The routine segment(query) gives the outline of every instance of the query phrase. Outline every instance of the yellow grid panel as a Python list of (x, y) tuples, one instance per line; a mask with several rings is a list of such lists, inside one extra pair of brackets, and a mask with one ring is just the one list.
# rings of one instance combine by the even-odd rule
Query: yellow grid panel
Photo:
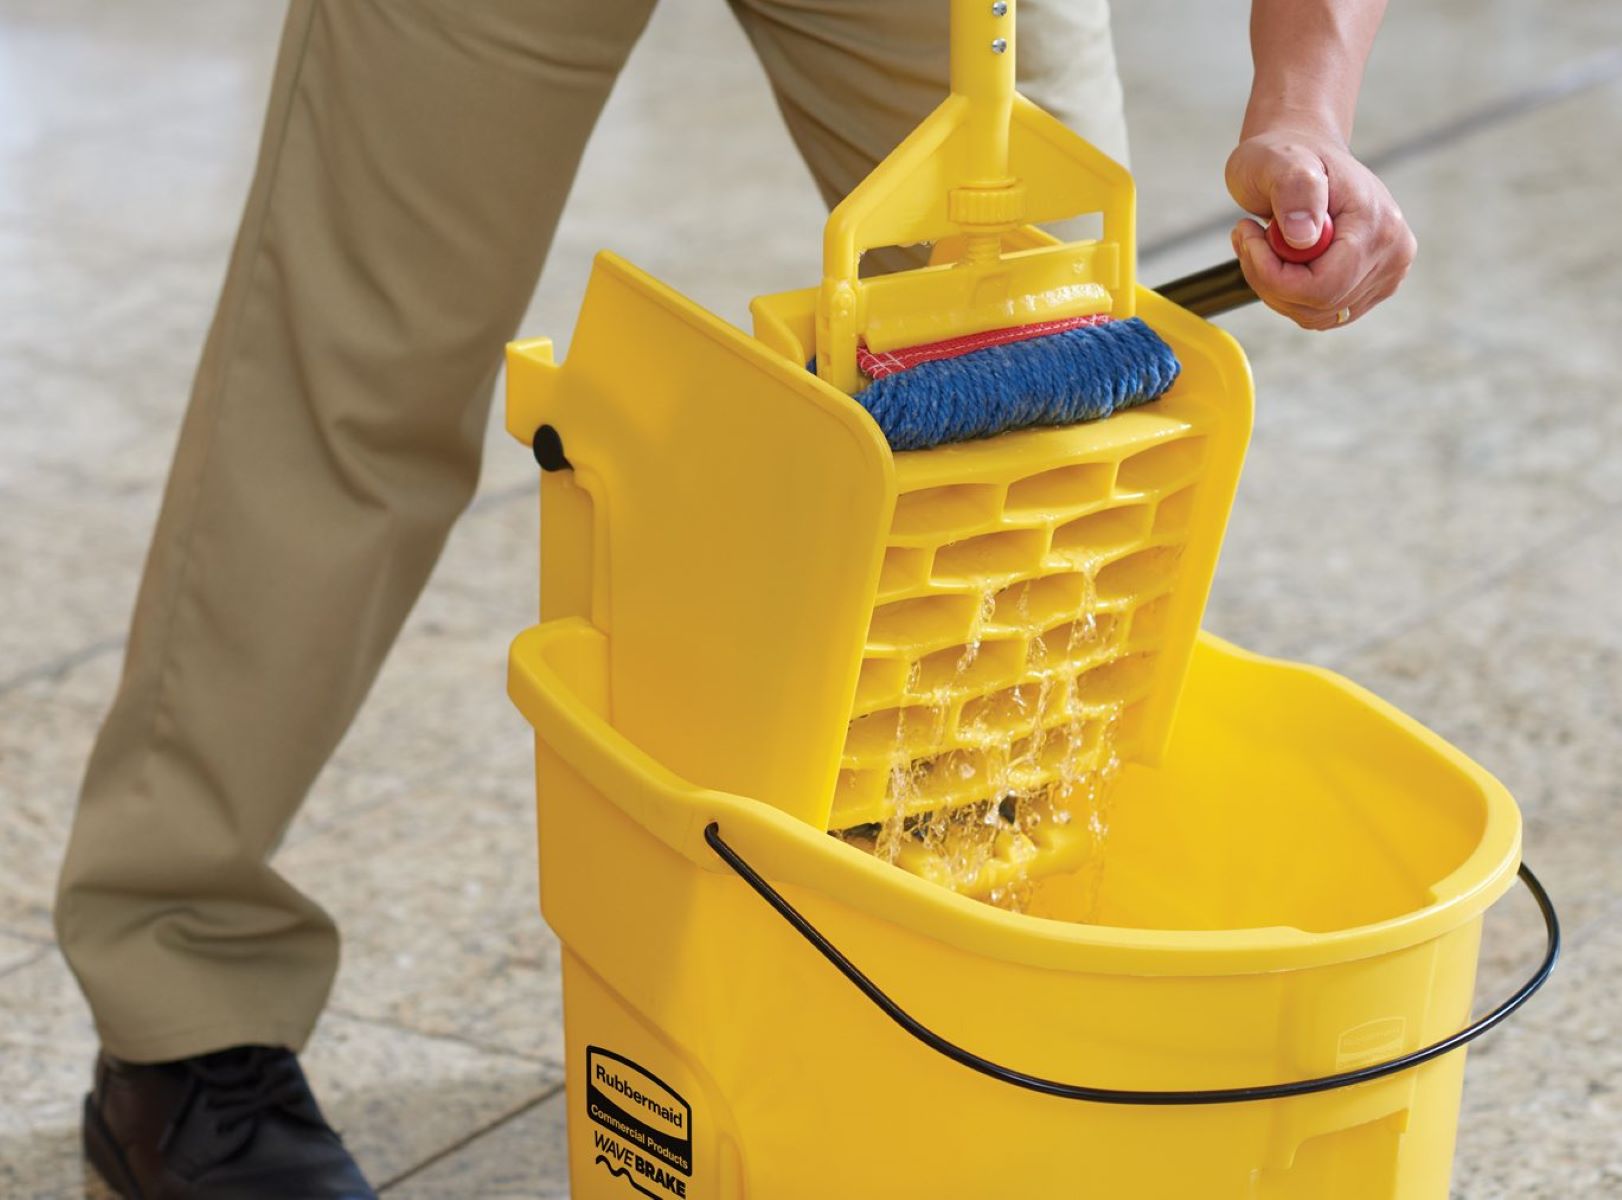
[[(1030, 793), (1098, 767), (1104, 723), (1118, 719), (1114, 751), (1124, 760), (1135, 756), (1136, 706), (1154, 684), (1154, 664), (1206, 455), (1207, 439), (1198, 417), (1166, 417), (1141, 441), (1106, 446), (1096, 460), (1053, 465), (1021, 459), (1025, 473), (991, 480), (941, 482), (938, 470), (908, 478), (906, 455), (897, 457), (901, 488), (886, 550), (829, 827), (840, 831), (883, 821), (902, 803), (910, 815), (996, 800), (993, 790)], [(1035, 846), (1042, 870), (1059, 869), (1083, 851), (1084, 832), (1055, 823)], [(897, 857), (900, 864), (930, 876), (926, 853), (914, 846)], [(1009, 862), (985, 878), (1027, 870), (1031, 864)], [(988, 756), (1006, 754), (1006, 767), (993, 778)]]

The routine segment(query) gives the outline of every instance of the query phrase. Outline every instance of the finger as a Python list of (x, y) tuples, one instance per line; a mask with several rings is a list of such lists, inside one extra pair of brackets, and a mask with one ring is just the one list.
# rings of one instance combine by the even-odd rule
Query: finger
[(1231, 231), (1230, 237), (1236, 257), (1243, 261), (1245, 254), (1243, 247), (1244, 241), (1250, 238), (1261, 237), (1265, 243), (1265, 228), (1257, 221), (1247, 217), (1239, 221)]
[(1270, 306), (1287, 316), (1303, 328), (1311, 331), (1324, 332), (1350, 325), (1367, 312), (1390, 292), (1386, 291), (1382, 294), (1378, 287), (1356, 292), (1337, 308), (1328, 309), (1298, 305), (1284, 301), (1270, 302)]
[[(1351, 296), (1337, 313), (1336, 327), (1352, 324), (1395, 294), (1401, 282), (1400, 278), (1385, 272), (1372, 277)], [(1347, 313), (1344, 320), (1339, 318), (1339, 312)]]
[(1303, 308), (1335, 311), (1368, 273), (1370, 265), (1352, 242), (1344, 242), (1338, 235), (1324, 255), (1308, 264), (1287, 263), (1273, 252), (1260, 226), (1254, 222), (1242, 221), (1233, 230), (1236, 247), (1247, 280), (1258, 293)]
[[(1327, 319), (1324, 310), (1296, 304), (1281, 298), (1274, 292), (1260, 286), (1247, 274), (1247, 279), (1263, 304), (1305, 328), (1312, 329), (1326, 328), (1332, 320)], [(1240, 260), (1242, 265), (1246, 262), (1246, 256), (1241, 254)], [(1242, 241), (1236, 231), (1235, 238), (1236, 243)]]
[(1416, 244), (1412, 233), (1399, 219), (1397, 223), (1386, 226), (1380, 249), (1372, 256), (1373, 264), (1363, 279), (1340, 300), (1336, 312), (1349, 312), (1348, 317), (1340, 324), (1349, 324), (1396, 293), (1405, 279), (1414, 260)]
[(1270, 308), (1286, 317), (1305, 330), (1316, 332), (1325, 332), (1340, 326), (1339, 312), (1328, 312), (1318, 309), (1312, 309), (1263, 297), (1264, 302)]
[[(1283, 263), (1273, 254), (1260, 225), (1254, 221), (1241, 220), (1230, 233), (1248, 281), (1265, 304), (1306, 329), (1324, 331), (1349, 323), (1377, 302), (1371, 292), (1382, 298), (1395, 288), (1395, 283), (1376, 282), (1372, 272), (1361, 280), (1339, 304), (1306, 303), (1293, 299), (1278, 287), (1278, 277), (1268, 272), (1268, 264), (1273, 263), (1299, 271), (1305, 268)], [(1351, 309), (1343, 322), (1340, 317), (1342, 309)], [(1249, 245), (1252, 241), (1259, 243), (1253, 250)]]
[(1377, 275), (1373, 275), (1361, 286), (1337, 309), (1330, 311), (1285, 304), (1272, 306), (1305, 329), (1317, 332), (1328, 332), (1351, 325), (1394, 294), (1401, 280), (1385, 274)]
[(1224, 178), (1231, 196), (1242, 210), (1266, 219), (1271, 216), (1270, 197), (1265, 186), (1265, 172), (1263, 165), (1268, 157), (1268, 152), (1256, 139), (1245, 139), (1235, 148), (1225, 165)]
[(1272, 213), (1286, 242), (1300, 250), (1314, 246), (1321, 233), (1324, 217), (1328, 210), (1329, 188), (1328, 174), (1322, 159), (1304, 147), (1285, 144), (1275, 152), (1275, 161), (1269, 169), (1269, 196)]

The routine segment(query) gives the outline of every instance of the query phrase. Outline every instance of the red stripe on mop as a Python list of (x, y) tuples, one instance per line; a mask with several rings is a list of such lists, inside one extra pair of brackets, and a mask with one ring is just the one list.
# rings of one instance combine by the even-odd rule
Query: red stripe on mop
[(1110, 322), (1113, 318), (1106, 313), (1047, 321), (1004, 329), (981, 332), (881, 353), (873, 352), (863, 343), (857, 346), (858, 367), (871, 380), (881, 379), (926, 362), (958, 357), (974, 351), (1050, 335), (1073, 329), (1097, 326)]

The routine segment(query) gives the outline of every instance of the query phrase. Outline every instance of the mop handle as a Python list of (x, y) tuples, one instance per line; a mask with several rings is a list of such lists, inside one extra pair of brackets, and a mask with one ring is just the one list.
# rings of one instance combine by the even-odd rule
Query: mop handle
[[(1208, 317), (1222, 314), (1255, 302), (1259, 297), (1246, 280), (1240, 261), (1235, 259), (1170, 281), (1154, 289), (1163, 297), (1199, 316)], [(1275, 254), (1287, 262), (1305, 264), (1321, 256), (1333, 241), (1333, 223), (1326, 213), (1322, 234), (1317, 243), (1307, 248), (1292, 247), (1285, 241), (1276, 221), (1267, 227), (1267, 239)]]
[(950, 92), (967, 100), (968, 174), (970, 184), (980, 187), (1001, 187), (1009, 184), (1009, 134), (1015, 89), (1015, 0), (952, 0), (950, 15)]

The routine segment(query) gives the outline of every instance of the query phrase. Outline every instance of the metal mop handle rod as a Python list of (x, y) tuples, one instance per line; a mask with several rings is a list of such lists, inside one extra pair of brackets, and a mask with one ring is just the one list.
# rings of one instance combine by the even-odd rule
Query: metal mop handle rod
[(1153, 289), (1163, 297), (1201, 317), (1216, 316), (1255, 302), (1260, 298), (1246, 280), (1239, 259), (1235, 259), (1174, 279)]

